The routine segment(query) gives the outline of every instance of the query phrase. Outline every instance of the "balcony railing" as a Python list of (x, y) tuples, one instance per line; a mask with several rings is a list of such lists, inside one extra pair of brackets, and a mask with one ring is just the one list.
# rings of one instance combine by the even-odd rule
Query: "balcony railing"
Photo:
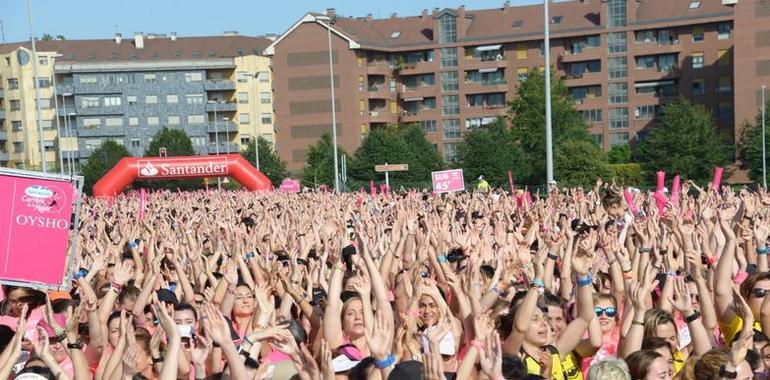
[[(219, 154), (238, 153), (240, 152), (240, 145), (230, 142), (221, 142), (220, 140), (218, 148)], [(217, 146), (216, 142), (210, 142), (208, 148), (208, 152), (211, 156), (211, 154), (217, 154)]]
[(208, 80), (204, 82), (204, 90), (209, 91), (218, 91), (235, 90), (236, 86), (234, 81), (228, 80)]
[(4, 120), (5, 118), (5, 111), (1, 110), (0, 111), (0, 120)]
[(102, 126), (97, 128), (83, 128), (81, 127), (77, 129), (77, 133), (78, 137), (84, 137), (107, 136), (126, 136), (126, 129), (117, 127), (110, 127)]
[(210, 133), (217, 133), (238, 132), (238, 126), (234, 122), (230, 121), (217, 121), (216, 126), (213, 121), (209, 121), (207, 127), (207, 131)]
[(0, 141), (4, 141), (8, 139), (7, 136), (8, 134), (6, 130), (0, 130)]
[(505, 56), (501, 54), (497, 54), (499, 55), (487, 55), (479, 56), (480, 61), (485, 62), (502, 61), (507, 60)]
[(375, 92), (382, 91), (386, 88), (385, 87), (384, 85), (369, 85), (367, 88), (369, 92)]
[(9, 159), (9, 153), (6, 151), (0, 151), (0, 161), (8, 161)]
[(205, 108), (207, 112), (211, 112), (215, 111), (220, 112), (232, 112), (237, 110), (237, 103), (232, 102), (226, 103), (222, 103), (216, 102), (218, 103), (206, 103)]
[(500, 79), (486, 80), (482, 80), (481, 83), (482, 86), (488, 86), (505, 85), (508, 83), (506, 79)]

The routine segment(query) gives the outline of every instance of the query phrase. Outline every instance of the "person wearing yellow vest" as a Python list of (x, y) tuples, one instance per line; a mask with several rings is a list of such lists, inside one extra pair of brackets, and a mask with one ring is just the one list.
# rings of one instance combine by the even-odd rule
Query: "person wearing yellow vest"
[(485, 180), (483, 175), (482, 175), (478, 177), (478, 179), (477, 190), (481, 192), (489, 192), (490, 188), (488, 182)]
[[(582, 336), (595, 316), (592, 293), (592, 278), (590, 271), (593, 253), (584, 252), (585, 254), (572, 256), (572, 269), (576, 276), (576, 299), (578, 311), (577, 318), (568, 324), (559, 335), (554, 338), (554, 331), (549, 323), (546, 307), (541, 296), (544, 292), (545, 285), (542, 280), (543, 265), (536, 264), (535, 277), (529, 290), (522, 300), (512, 306), (513, 320), (513, 327), (510, 334), (503, 343), (503, 353), (510, 355), (519, 355), (524, 360), (528, 373), (539, 375), (556, 380), (583, 380), (582, 374), (578, 365), (579, 362), (573, 353), (579, 345), (592, 346), (591, 339), (582, 340)], [(546, 260), (557, 260), (556, 256), (550, 253)]]

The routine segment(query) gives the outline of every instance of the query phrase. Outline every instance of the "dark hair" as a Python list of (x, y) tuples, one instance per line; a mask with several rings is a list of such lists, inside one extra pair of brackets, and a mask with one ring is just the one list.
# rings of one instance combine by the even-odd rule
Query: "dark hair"
[(748, 362), (753, 372), (759, 369), (761, 364), (761, 358), (759, 354), (755, 351), (750, 349), (747, 352), (745, 360)]
[(663, 356), (652, 350), (640, 350), (633, 353), (626, 358), (626, 362), (629, 368), (629, 372), (632, 380), (640, 380), (645, 378), (653, 361), (658, 358), (662, 358)]
[(644, 339), (643, 338), (641, 349), (644, 350), (656, 350), (664, 347), (673, 353), (673, 349), (670, 343), (666, 339), (658, 337), (649, 337)]
[(79, 302), (71, 299), (58, 299), (51, 302), (52, 310), (55, 314), (65, 313), (70, 307), (74, 309), (78, 306)]
[(4, 351), (5, 349), (12, 340), (15, 334), (14, 330), (8, 326), (4, 325), (0, 325), (0, 352)]
[(557, 295), (556, 295), (549, 291), (547, 291), (543, 294), (544, 304), (547, 306), (551, 306), (559, 308), (564, 308), (564, 307), (566, 303), (562, 298)]
[(365, 380), (369, 378), (369, 374), (370, 369), (374, 367), (375, 361), (374, 357), (369, 356), (363, 359), (355, 366), (348, 371), (348, 379), (355, 380)]
[(177, 311), (183, 311), (187, 310), (192, 312), (195, 319), (197, 320), (198, 317), (195, 309), (192, 305), (185, 303), (180, 303), (176, 305), (175, 304), (174, 310)]
[(520, 379), (524, 377), (527, 373), (527, 369), (525, 364), (521, 358), (514, 356), (502, 355), (502, 367), (503, 377), (506, 379)]
[(56, 376), (53, 373), (48, 367), (34, 365), (36, 366), (32, 366), (26, 367), (15, 376), (17, 376), (28, 373), (36, 374), (44, 377), (49, 380), (56, 380)]
[(487, 279), (491, 279), (494, 277), (495, 269), (494, 267), (484, 264), (486, 265), (481, 265), (479, 269), (481, 274), (487, 278)]
[(611, 187), (607, 187), (602, 196), (602, 204), (606, 209), (606, 207), (618, 205), (622, 203), (622, 198), (619, 192)]
[(11, 285), (3, 285), (3, 293), (7, 299), (11, 292), (18, 290), (21, 290), (26, 292), (25, 296), (20, 297), (20, 301), (29, 305), (29, 311), (46, 304), (46, 294), (40, 291), (30, 288)]
[(130, 297), (135, 299), (139, 297), (141, 290), (133, 285), (125, 285), (121, 290), (117, 298), (118, 302), (122, 304), (125, 301)]

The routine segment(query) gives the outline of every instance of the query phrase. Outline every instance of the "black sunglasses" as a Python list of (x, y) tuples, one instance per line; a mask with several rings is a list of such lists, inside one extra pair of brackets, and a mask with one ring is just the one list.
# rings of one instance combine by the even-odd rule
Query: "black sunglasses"
[(755, 298), (764, 298), (767, 294), (768, 293), (768, 289), (756, 288), (752, 290), (752, 296)]

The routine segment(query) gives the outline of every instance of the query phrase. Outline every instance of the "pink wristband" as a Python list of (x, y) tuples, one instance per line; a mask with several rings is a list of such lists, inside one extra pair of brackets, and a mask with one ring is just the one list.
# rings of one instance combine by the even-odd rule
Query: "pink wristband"
[(745, 281), (748, 276), (748, 273), (745, 271), (740, 271), (736, 273), (734, 277), (734, 281), (735, 283), (740, 285), (741, 284)]
[(419, 318), (420, 317), (420, 313), (418, 309), (409, 309), (411, 310), (407, 310), (407, 315), (415, 318)]

